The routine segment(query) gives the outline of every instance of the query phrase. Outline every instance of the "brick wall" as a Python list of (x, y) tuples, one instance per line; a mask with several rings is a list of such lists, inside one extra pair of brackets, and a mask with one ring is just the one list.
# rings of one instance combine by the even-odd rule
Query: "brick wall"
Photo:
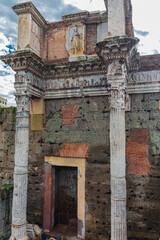
[(89, 24), (88, 26), (87, 24), (86, 31), (86, 49), (87, 55), (89, 55), (96, 54), (94, 49), (96, 45), (97, 41), (97, 24)]
[(149, 55), (141, 56), (140, 59), (140, 71), (144, 71), (159, 70), (160, 68), (160, 54), (156, 54), (154, 55)]
[(68, 53), (67, 53), (65, 45), (66, 41), (67, 25), (62, 21), (60, 22), (51, 23), (50, 22), (48, 31), (46, 31), (45, 36), (43, 54), (43, 58), (49, 61), (64, 62), (68, 62)]

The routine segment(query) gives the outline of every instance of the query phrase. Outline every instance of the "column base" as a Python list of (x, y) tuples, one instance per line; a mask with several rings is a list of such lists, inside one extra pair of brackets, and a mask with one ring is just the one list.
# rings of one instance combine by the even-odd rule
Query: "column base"
[(27, 240), (29, 239), (27, 235), (27, 225), (25, 224), (21, 226), (13, 225), (12, 226), (12, 233), (10, 238), (8, 239), (11, 240)]
[(18, 239), (14, 236), (12, 236), (8, 239), (11, 240), (29, 240), (28, 236), (26, 236), (22, 238), (18, 238)]

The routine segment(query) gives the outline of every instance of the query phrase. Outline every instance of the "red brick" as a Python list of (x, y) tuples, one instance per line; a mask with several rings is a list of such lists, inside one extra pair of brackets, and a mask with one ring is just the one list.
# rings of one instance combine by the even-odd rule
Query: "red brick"
[(89, 145), (90, 144), (71, 144), (65, 143), (64, 146), (65, 144), (65, 149), (61, 149), (60, 152), (60, 156), (63, 157), (69, 157), (82, 158), (86, 158), (88, 157), (88, 153), (87, 153)]
[(87, 55), (89, 55), (96, 54), (95, 49), (94, 51), (97, 41), (97, 24), (89, 24), (88, 26), (87, 24), (86, 33), (86, 47)]
[(159, 70), (160, 68), (160, 54), (156, 54), (154, 55), (149, 55), (141, 56), (140, 59), (140, 71), (144, 71)]
[(67, 60), (69, 57), (65, 46), (67, 29), (67, 25), (65, 22), (61, 21), (59, 22), (50, 23), (48, 26), (49, 29), (46, 31), (45, 36), (44, 46), (43, 53), (43, 58), (47, 58), (45, 59), (49, 61), (60, 62), (66, 62), (66, 58)]
[(149, 145), (148, 146), (149, 137), (149, 133), (148, 129), (133, 129), (130, 136), (127, 140), (128, 146), (126, 150), (126, 154), (128, 159), (128, 174), (134, 174), (132, 175), (142, 176), (142, 175), (146, 176), (149, 174), (151, 167), (150, 163), (149, 165), (148, 153)]
[(80, 106), (78, 105), (65, 105), (64, 107), (63, 105), (61, 109), (63, 117), (62, 124), (65, 125), (73, 125), (74, 123), (75, 118), (78, 118), (79, 116), (77, 114)]
[(53, 225), (52, 221), (53, 221), (52, 215), (53, 199), (53, 174), (52, 165), (46, 164), (45, 163), (44, 176), (44, 200), (43, 221), (43, 229), (46, 230), (51, 231), (53, 226), (51, 225)]

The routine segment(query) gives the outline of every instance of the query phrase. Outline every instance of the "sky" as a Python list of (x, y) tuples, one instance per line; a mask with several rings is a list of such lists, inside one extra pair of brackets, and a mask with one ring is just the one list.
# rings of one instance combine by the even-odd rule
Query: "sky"
[[(135, 34), (140, 40), (138, 46), (138, 50), (141, 55), (154, 54), (160, 53), (160, 33), (159, 28), (160, 16), (159, 12), (160, 6), (160, 0), (132, 0), (133, 12), (133, 22)], [(104, 0), (32, 0), (32, 1), (47, 21), (51, 22), (61, 20), (61, 16), (68, 13), (75, 12), (83, 10), (93, 11), (98, 10), (105, 10)], [(24, 0), (0, 0), (0, 55), (2, 55), (10, 53), (16, 49), (17, 42), (18, 18), (11, 8), (13, 5), (26, 1)], [(0, 61), (0, 96), (8, 99), (8, 106), (15, 106), (14, 93), (14, 72), (9, 66), (5, 66), (3, 62)]]

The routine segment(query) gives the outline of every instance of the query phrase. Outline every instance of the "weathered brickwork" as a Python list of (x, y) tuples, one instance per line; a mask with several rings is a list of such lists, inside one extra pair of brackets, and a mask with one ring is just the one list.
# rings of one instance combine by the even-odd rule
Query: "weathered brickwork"
[(62, 124), (65, 125), (73, 125), (74, 123), (75, 118), (78, 118), (79, 117), (78, 114), (77, 115), (80, 106), (78, 105), (64, 105), (66, 106), (62, 106), (61, 110), (63, 115), (63, 119)]
[(128, 159), (128, 174), (133, 174), (137, 176), (145, 176), (149, 174), (151, 167), (151, 166), (149, 163), (149, 158), (148, 160), (149, 154), (149, 150), (148, 152), (149, 147), (148, 143), (149, 139), (149, 133), (148, 129), (132, 129), (131, 132), (130, 136), (127, 140), (127, 144), (128, 146), (126, 150), (126, 154)]
[(60, 22), (50, 23), (49, 25), (49, 29), (46, 33), (45, 35), (44, 50), (44, 57), (46, 60), (59, 62), (59, 61), (63, 62), (67, 62), (68, 60), (68, 54), (65, 46), (67, 29), (67, 24), (62, 21)]
[[(128, 207), (127, 205), (128, 211), (127, 215), (128, 223), (128, 239), (131, 240), (152, 240), (150, 239), (158, 240), (160, 235), (160, 230), (159, 226), (160, 220), (159, 210), (160, 206), (159, 202), (160, 196), (160, 134), (160, 118), (159, 105), (160, 93), (154, 93), (152, 94), (142, 94), (132, 95), (132, 105), (131, 112), (126, 112), (126, 130), (128, 142), (127, 141), (128, 169), (127, 181)], [(131, 147), (134, 147), (135, 153), (135, 159), (132, 158), (133, 148), (131, 151)], [(135, 165), (130, 162), (135, 160)], [(137, 160), (140, 161), (138, 165)]]
[(157, 54), (153, 55), (149, 55), (141, 56), (140, 59), (140, 70), (142, 71), (146, 71), (159, 70), (160, 68), (160, 54), (155, 55)]
[(86, 33), (86, 47), (87, 55), (89, 55), (96, 54), (94, 49), (96, 45), (97, 41), (97, 24), (89, 24), (88, 26), (87, 24)]
[(89, 145), (90, 144), (66, 144), (68, 143), (64, 144), (65, 148), (66, 149), (60, 149), (60, 156), (63, 157), (69, 157), (84, 158), (88, 158), (88, 153), (87, 153)]

